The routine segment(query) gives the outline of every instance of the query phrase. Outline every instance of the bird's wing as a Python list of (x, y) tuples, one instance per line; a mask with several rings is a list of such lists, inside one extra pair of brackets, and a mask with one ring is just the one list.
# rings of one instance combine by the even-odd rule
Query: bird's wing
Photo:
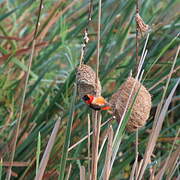
[(94, 101), (93, 99), (92, 104), (95, 104), (101, 106), (106, 104), (107, 103), (105, 99), (104, 98), (100, 96), (101, 97), (94, 98)]

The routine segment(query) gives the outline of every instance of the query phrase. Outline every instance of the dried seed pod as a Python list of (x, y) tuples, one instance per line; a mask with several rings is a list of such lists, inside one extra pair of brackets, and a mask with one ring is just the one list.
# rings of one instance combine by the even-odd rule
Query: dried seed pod
[(136, 14), (136, 20), (138, 27), (138, 28), (141, 33), (145, 33), (146, 32), (150, 29), (149, 26), (150, 25), (145, 24), (143, 20), (139, 14)]
[[(118, 122), (119, 122), (122, 116), (126, 106), (126, 104), (130, 95), (131, 91), (134, 85), (134, 88), (130, 101), (130, 102), (128, 106), (130, 107), (136, 94), (138, 93), (138, 94), (133, 105), (133, 106), (130, 117), (127, 124), (126, 129), (131, 132), (131, 131), (135, 131), (139, 128), (145, 125), (146, 122), (149, 116), (150, 111), (151, 107), (151, 96), (144, 86), (138, 81), (131, 77), (129, 77), (120, 87), (118, 91), (113, 95), (110, 101), (115, 116)], [(135, 87), (134, 84), (134, 82), (135, 83)]]
[(76, 76), (77, 80), (77, 84), (78, 92), (79, 96), (82, 97), (87, 94), (95, 95), (100, 96), (101, 94), (101, 85), (99, 79), (98, 80), (97, 84), (96, 81), (96, 74), (92, 68), (90, 66), (82, 64), (78, 69), (77, 72)]

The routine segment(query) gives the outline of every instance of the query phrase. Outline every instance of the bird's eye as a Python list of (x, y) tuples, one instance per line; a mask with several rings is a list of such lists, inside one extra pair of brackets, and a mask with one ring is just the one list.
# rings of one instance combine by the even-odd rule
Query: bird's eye
[(85, 101), (91, 100), (90, 99), (86, 94), (85, 97), (84, 95), (82, 99)]

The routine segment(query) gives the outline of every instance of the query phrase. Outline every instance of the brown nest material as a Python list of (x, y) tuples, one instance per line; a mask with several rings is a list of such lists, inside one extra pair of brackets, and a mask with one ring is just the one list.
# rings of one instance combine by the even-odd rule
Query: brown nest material
[[(133, 87), (134, 86), (134, 89), (129, 103), (128, 108), (132, 105), (134, 97), (137, 95), (137, 96), (133, 105), (130, 117), (127, 123), (126, 129), (131, 132), (131, 131), (135, 131), (139, 128), (145, 125), (146, 122), (149, 117), (150, 112), (151, 108), (151, 96), (145, 87), (138, 81), (131, 77), (129, 77), (120, 87), (118, 91), (112, 95), (110, 102), (112, 106), (113, 112), (118, 122), (120, 122), (122, 116), (124, 111), (129, 97)], [(135, 87), (134, 84), (134, 82), (135, 83)]]
[(78, 93), (80, 97), (84, 97), (83, 96), (88, 94), (100, 96), (101, 94), (101, 85), (99, 79), (98, 79), (96, 84), (96, 74), (95, 72), (90, 66), (82, 64), (78, 69), (77, 72), (76, 76), (77, 80), (77, 83)]
[(145, 24), (143, 20), (139, 14), (136, 14), (136, 20), (138, 28), (138, 30), (142, 33), (148, 32), (150, 29), (149, 25)]

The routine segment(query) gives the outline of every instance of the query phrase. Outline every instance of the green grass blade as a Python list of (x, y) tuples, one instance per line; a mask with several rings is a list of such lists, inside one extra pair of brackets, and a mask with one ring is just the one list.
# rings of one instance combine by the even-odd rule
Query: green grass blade
[(2, 179), (2, 174), (3, 162), (3, 161), (1, 157), (0, 164), (0, 180)]
[(18, 10), (20, 10), (26, 7), (27, 7), (32, 4), (34, 0), (30, 0), (28, 1), (23, 3), (19, 5), (19, 6), (8, 12), (7, 13), (0, 16), (0, 21), (4, 20), (6, 18), (17, 11)]
[(74, 90), (74, 91), (71, 104), (69, 112), (69, 119), (67, 123), (66, 133), (64, 145), (63, 147), (63, 151), (61, 160), (59, 170), (60, 174), (58, 180), (63, 180), (65, 175), (66, 162), (68, 154), (68, 149), (70, 144), (71, 130), (74, 117), (73, 118), (75, 107), (75, 101), (77, 93), (77, 89), (75, 85)]
[(147, 75), (148, 75), (152, 68), (158, 61), (160, 58), (170, 47), (178, 38), (180, 34), (179, 34), (174, 38), (164, 47), (162, 49), (158, 55), (158, 56), (155, 60), (150, 66), (148, 69), (148, 70), (145, 77), (143, 78), (145, 79)]
[(39, 167), (39, 163), (41, 151), (41, 135), (39, 131), (37, 145), (36, 158), (36, 175), (37, 175)]

